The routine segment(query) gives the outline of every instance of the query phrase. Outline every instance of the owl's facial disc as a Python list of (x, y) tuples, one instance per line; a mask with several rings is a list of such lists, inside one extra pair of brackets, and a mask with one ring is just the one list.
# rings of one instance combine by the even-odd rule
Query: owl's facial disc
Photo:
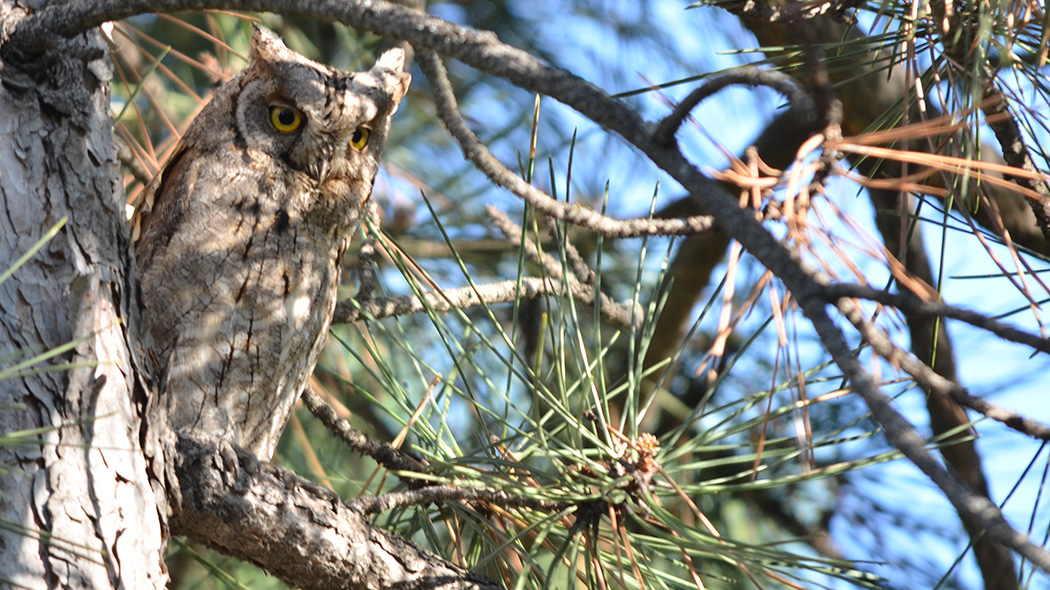
[(242, 79), (242, 89), (237, 104), (238, 118), (252, 123), (241, 126), (250, 137), (243, 142), (257, 151), (281, 161), (289, 173), (300, 173), (305, 184), (315, 189), (331, 183), (335, 192), (342, 192), (341, 185), (369, 187), (378, 165), (377, 160), (386, 142), (391, 117), (407, 88), (410, 78), (403, 70), (404, 52), (389, 51), (379, 58), (372, 69), (362, 72), (341, 72), (309, 60), (290, 51), (270, 32), (260, 29), (254, 33), (251, 62)]

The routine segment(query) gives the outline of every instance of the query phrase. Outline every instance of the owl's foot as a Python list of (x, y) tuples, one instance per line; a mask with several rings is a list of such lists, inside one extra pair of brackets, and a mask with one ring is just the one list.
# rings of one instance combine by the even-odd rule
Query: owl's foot
[(251, 485), (253, 478), (259, 471), (261, 463), (257, 457), (249, 451), (233, 444), (229, 441), (224, 439), (216, 439), (216, 465), (221, 471), (224, 484), (235, 493), (241, 495), (247, 494)]

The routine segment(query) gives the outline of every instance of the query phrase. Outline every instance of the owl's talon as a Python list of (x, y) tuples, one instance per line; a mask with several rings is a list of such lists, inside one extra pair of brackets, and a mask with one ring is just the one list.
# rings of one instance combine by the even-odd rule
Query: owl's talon
[(242, 495), (247, 492), (247, 486), (241, 481), (239, 460), (236, 449), (228, 440), (222, 439), (216, 440), (216, 452), (220, 464), (218, 465), (223, 478), (223, 483), (226, 487), (231, 488), (237, 493)]
[(289, 492), (294, 492), (298, 483), (296, 475), (290, 471), (286, 471), (282, 474), (284, 482), (283, 482), (285, 489)]

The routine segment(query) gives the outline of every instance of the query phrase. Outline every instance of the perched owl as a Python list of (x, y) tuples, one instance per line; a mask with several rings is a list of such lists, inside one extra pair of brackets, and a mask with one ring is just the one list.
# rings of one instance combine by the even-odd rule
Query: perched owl
[(153, 356), (165, 371), (160, 390), (173, 428), (222, 438), (265, 459), (271, 457), (287, 419), (319, 357), (336, 303), (340, 261), (370, 193), (392, 117), (410, 82), (402, 50), (389, 50), (365, 73), (344, 73), (314, 62), (288, 49), (272, 31), (256, 26), (253, 32), (249, 67), (216, 90), (210, 103), (200, 112), (132, 218), (135, 252), (141, 275), (143, 317), (154, 343)]

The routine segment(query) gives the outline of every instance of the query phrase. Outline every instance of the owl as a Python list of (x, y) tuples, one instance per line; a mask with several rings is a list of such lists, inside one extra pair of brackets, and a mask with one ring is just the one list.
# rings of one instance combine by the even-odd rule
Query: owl
[(160, 395), (173, 429), (219, 438), (270, 459), (290, 413), (316, 363), (324, 343), (336, 302), (341, 259), (370, 194), (392, 118), (410, 83), (401, 49), (388, 50), (368, 72), (345, 73), (314, 62), (288, 49), (274, 33), (257, 25), (252, 34), (249, 67), (220, 87), (187, 130), (165, 168), (147, 191), (131, 222), (140, 273), (143, 323), (153, 339), (152, 357), (161, 369)]

